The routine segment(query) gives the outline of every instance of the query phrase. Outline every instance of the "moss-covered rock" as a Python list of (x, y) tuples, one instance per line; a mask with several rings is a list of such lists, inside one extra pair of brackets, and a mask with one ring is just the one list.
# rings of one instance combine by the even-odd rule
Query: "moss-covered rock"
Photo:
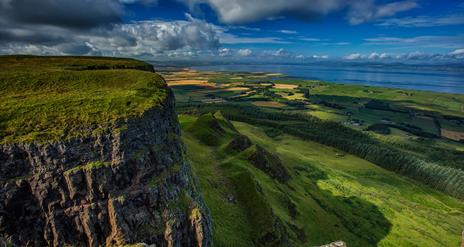
[(278, 156), (268, 151), (259, 145), (256, 144), (245, 151), (248, 159), (250, 163), (270, 176), (280, 182), (285, 182), (290, 179), (290, 175), (288, 171), (282, 163), (282, 162)]

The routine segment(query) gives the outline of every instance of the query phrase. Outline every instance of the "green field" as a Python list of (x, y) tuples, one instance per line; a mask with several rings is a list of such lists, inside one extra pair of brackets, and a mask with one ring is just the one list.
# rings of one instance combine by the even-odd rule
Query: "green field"
[[(243, 158), (247, 154), (230, 152), (225, 146), (233, 137), (229, 134), (219, 134), (202, 121), (201, 126), (193, 116), (181, 115), (180, 120), (183, 131), (183, 136), (194, 171), (200, 182), (200, 187), (213, 216), (214, 228), (214, 238), (216, 246), (241, 246), (260, 245), (256, 240), (256, 231), (262, 224), (270, 224), (265, 220), (279, 219), (288, 235), (289, 241), (297, 246), (310, 246), (319, 245), (338, 240), (344, 240), (351, 246), (459, 246), (460, 232), (464, 224), (464, 204), (459, 200), (435, 191), (407, 178), (403, 178), (364, 160), (327, 146), (288, 135), (282, 134), (271, 139), (262, 128), (239, 122), (234, 122), (235, 129), (250, 138), (254, 144), (258, 144), (278, 155), (290, 173), (291, 179), (285, 183), (278, 182)], [(202, 132), (212, 131), (218, 142), (214, 145), (204, 143), (206, 134), (197, 135), (191, 126), (203, 127)], [(249, 213), (255, 207), (265, 212), (268, 206), (271, 210), (258, 216), (266, 219), (251, 220)], [(255, 198), (240, 196), (245, 188), (245, 194), (255, 194)], [(256, 183), (258, 186), (246, 186), (247, 183)]]
[[(348, 246), (458, 246), (464, 223), (463, 183), (464, 169), (464, 144), (458, 140), (464, 132), (464, 96), (440, 93), (337, 84), (262, 74), (188, 71), (188, 74), (169, 72), (167, 81), (180, 79), (207, 80), (209, 85), (173, 85), (175, 93), (183, 131), (183, 137), (204, 197), (213, 217), (215, 245), (220, 246), (316, 246), (339, 240), (347, 242)], [(280, 158), (263, 157), (263, 160), (279, 159), (291, 177), (288, 181), (276, 178), (270, 162), (267, 170), (255, 165), (250, 158), (260, 146)], [(240, 152), (229, 149), (230, 142), (235, 142), (240, 134), (248, 136), (254, 145)], [(234, 127), (227, 127), (223, 115), (234, 120)], [(248, 88), (243, 91), (227, 90), (235, 87)], [(211, 113), (222, 111), (220, 115)]]
[(109, 126), (116, 121), (138, 115), (164, 101), (167, 95), (167, 89), (164, 80), (158, 75), (152, 72), (150, 65), (139, 61), (128, 59), (99, 58), (89, 57), (40, 57), (18, 56), (0, 56), (0, 63), (0, 137), (0, 143), (23, 142), (64, 139), (71, 137), (98, 131)]

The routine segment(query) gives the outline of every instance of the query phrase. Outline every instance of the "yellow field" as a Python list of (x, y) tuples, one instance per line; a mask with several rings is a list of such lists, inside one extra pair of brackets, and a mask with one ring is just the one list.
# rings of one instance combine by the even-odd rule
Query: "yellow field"
[(189, 85), (207, 86), (211, 87), (215, 86), (214, 84), (204, 80), (186, 79), (184, 80), (168, 80), (168, 85), (171, 86)]
[(257, 101), (252, 103), (254, 104), (254, 105), (262, 107), (269, 107), (276, 108), (280, 108), (285, 106), (286, 105), (279, 102), (269, 101)]
[(464, 140), (464, 132), (459, 132), (450, 130), (442, 129), (441, 130), (441, 136), (449, 139), (457, 141), (462, 140)]
[(292, 84), (274, 84), (273, 88), (274, 87), (276, 89), (291, 89), (289, 90), (295, 89), (299, 86), (298, 85)]
[(228, 88), (224, 88), (225, 91), (245, 91), (250, 90), (249, 88), (245, 87), (230, 87)]

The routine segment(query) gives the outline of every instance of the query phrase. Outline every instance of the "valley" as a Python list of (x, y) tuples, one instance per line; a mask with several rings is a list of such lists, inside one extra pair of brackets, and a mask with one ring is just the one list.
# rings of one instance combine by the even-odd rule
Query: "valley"
[[(464, 97), (459, 95), (336, 84), (290, 78), (280, 74), (180, 71), (176, 72), (162, 72), (176, 95), (178, 112), (189, 157), (215, 224), (213, 239), (218, 246), (277, 246), (291, 244), (298, 246), (316, 246), (343, 239), (349, 246), (458, 246), (464, 219), (462, 199), (462, 194), (464, 146), (461, 139), (443, 134), (452, 129), (457, 133), (464, 133), (462, 122)], [(230, 143), (241, 135), (247, 136), (253, 145), (259, 145), (278, 157), (291, 178), (283, 182), (256, 167), (250, 159), (250, 146), (239, 152), (229, 150)], [(267, 221), (270, 226), (277, 219), (270, 237), (274, 242), (261, 243), (255, 230)], [(250, 214), (257, 208), (268, 208), (265, 213), (256, 215), (267, 219), (250, 220)], [(232, 127), (223, 122), (232, 119)], [(243, 190), (253, 196), (243, 197)], [(402, 166), (409, 162), (421, 165)], [(352, 148), (361, 142), (366, 146)], [(214, 125), (216, 114), (219, 123)]]
[[(183, 131), (183, 136), (194, 171), (200, 182), (200, 188), (212, 215), (215, 226), (213, 232), (214, 241), (217, 246), (249, 246), (255, 244), (262, 246), (274, 246), (267, 243), (261, 243), (252, 237), (257, 236), (253, 231), (261, 227), (262, 221), (254, 222), (249, 220), (249, 213), (268, 207), (272, 208), (265, 214), (259, 215), (264, 222), (275, 217), (280, 219), (288, 236), (288, 242), (297, 246), (316, 246), (342, 239), (350, 246), (458, 246), (460, 239), (459, 233), (464, 222), (464, 206), (461, 201), (433, 190), (410, 179), (404, 178), (357, 157), (333, 148), (285, 134), (269, 137), (263, 128), (240, 122), (232, 122), (237, 135), (244, 135), (250, 138), (251, 142), (261, 146), (280, 157), (291, 178), (287, 182), (282, 183), (258, 169), (246, 158), (250, 150), (246, 149), (239, 154), (226, 148), (235, 137), (229, 136), (232, 130), (222, 127), (226, 131), (222, 132), (207, 126), (215, 126), (210, 122), (204, 121), (203, 132), (210, 132), (211, 136), (206, 134), (199, 138), (188, 129), (192, 126), (199, 127), (196, 122), (206, 116), (195, 117), (181, 114), (180, 121)], [(204, 143), (202, 137), (219, 138), (218, 142), (213, 146)], [(257, 197), (242, 198), (243, 191)], [(247, 185), (246, 183), (256, 184), (256, 187)]]

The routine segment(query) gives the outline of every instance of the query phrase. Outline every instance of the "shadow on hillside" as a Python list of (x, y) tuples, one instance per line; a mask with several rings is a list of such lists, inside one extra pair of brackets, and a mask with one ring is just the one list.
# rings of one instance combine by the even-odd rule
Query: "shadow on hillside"
[[(344, 236), (333, 236), (334, 240), (343, 240), (347, 242), (348, 246), (377, 246), (380, 241), (391, 232), (392, 225), (375, 204), (354, 196), (335, 196), (329, 191), (321, 189), (316, 182), (320, 180), (327, 180), (328, 176), (325, 172), (315, 167), (306, 164), (303, 169), (296, 169), (299, 176), (306, 176), (311, 179), (312, 183), (310, 184), (311, 188), (306, 190), (310, 197), (325, 211), (330, 215), (334, 215), (340, 222), (333, 222), (336, 227), (344, 227), (352, 234), (357, 243), (351, 243), (346, 239), (342, 239)], [(341, 187), (336, 188), (342, 192), (347, 188)]]

